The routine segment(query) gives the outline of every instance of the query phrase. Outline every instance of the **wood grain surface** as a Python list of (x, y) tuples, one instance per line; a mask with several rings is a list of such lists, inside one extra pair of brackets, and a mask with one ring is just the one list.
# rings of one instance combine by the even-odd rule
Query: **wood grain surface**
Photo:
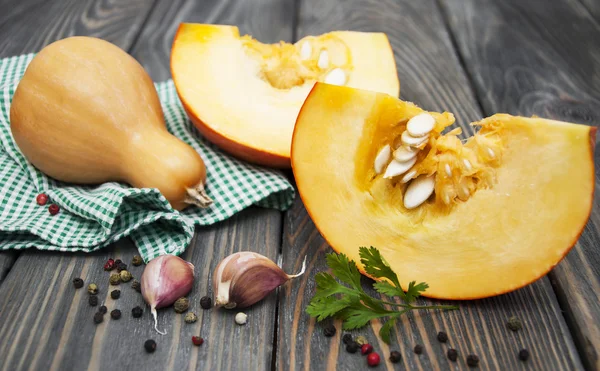
[[(466, 65), (474, 80), (486, 114), (501, 112), (524, 115), (537, 115), (559, 120), (596, 126), (600, 124), (600, 24), (592, 20), (578, 1), (526, 2), (514, 0), (500, 2), (473, 0), (465, 1), (445, 0), (444, 3)], [(598, 248), (600, 232), (600, 200), (596, 197), (590, 219), (577, 245), (550, 274), (559, 295), (561, 305), (583, 356), (582, 360), (588, 369), (600, 370), (600, 252)], [(596, 196), (599, 192), (600, 159), (596, 145), (595, 161), (596, 171)]]
[[(491, 370), (529, 369), (534, 370), (571, 370), (583, 368), (548, 278), (544, 278), (523, 289), (490, 299), (456, 303), (461, 306), (459, 311), (419, 313), (405, 316), (397, 325), (389, 348), (375, 335), (381, 326), (379, 321), (362, 330), (353, 331), (353, 335), (363, 334), (368, 338), (386, 361), (382, 369), (432, 370), (467, 369), (466, 356), (471, 353), (480, 356), (480, 369)], [(482, 115), (466, 75), (460, 64), (445, 26), (445, 22), (435, 1), (379, 1), (361, 0), (324, 2), (313, 0), (301, 2), (299, 17), (299, 37), (339, 29), (386, 32), (394, 49), (401, 86), (401, 97), (430, 110), (448, 110), (456, 114), (458, 123), (462, 126)], [(299, 266), (304, 256), (308, 255), (310, 263), (307, 274), (299, 278), (300, 283), (285, 285), (280, 298), (277, 366), (279, 370), (337, 369), (344, 370), (366, 367), (364, 357), (346, 352), (341, 342), (342, 331), (338, 331), (334, 338), (323, 337), (324, 324), (316, 323), (304, 311), (314, 291), (314, 274), (326, 269), (323, 255), (331, 251), (314, 226), (299, 200), (293, 210), (287, 213), (284, 222), (283, 262), (285, 271), (295, 271)], [(507, 329), (505, 321), (514, 314), (524, 322), (524, 331), (514, 333)], [(391, 349), (402, 352), (403, 358), (401, 365), (393, 365), (387, 360)], [(454, 364), (447, 359), (446, 353), (449, 346), (458, 349), (459, 360)], [(531, 351), (531, 358), (526, 364), (518, 359), (518, 352), (522, 347)], [(438, 331), (446, 331), (450, 337), (449, 344), (441, 344), (435, 339)], [(423, 344), (425, 351), (421, 356), (411, 351), (416, 344)]]

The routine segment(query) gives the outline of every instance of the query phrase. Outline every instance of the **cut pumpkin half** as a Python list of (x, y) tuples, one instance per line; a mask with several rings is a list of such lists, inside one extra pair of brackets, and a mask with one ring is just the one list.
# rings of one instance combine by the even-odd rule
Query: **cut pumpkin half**
[(343, 85), (386, 93), (395, 96), (399, 96), (399, 85), (392, 51), (385, 33), (338, 31), (316, 36), (308, 36), (293, 44), (281, 42), (276, 44), (264, 44), (248, 35), (240, 36), (238, 28), (233, 26), (184, 23), (180, 25), (174, 40), (171, 55), (171, 70), (177, 92), (190, 119), (206, 138), (231, 154), (250, 162), (276, 167), (289, 167), (291, 141), (295, 120), (302, 104), (316, 81), (326, 81), (332, 84)]
[(297, 119), (292, 146), (292, 165), (300, 196), (315, 225), (334, 250), (346, 254), (360, 265), (359, 246), (373, 246), (378, 248), (405, 287), (413, 280), (430, 284), (425, 296), (447, 299), (475, 299), (506, 293), (531, 283), (550, 271), (568, 252), (576, 242), (590, 215), (594, 190), (593, 146), (596, 128), (539, 118), (529, 118), (498, 114), (473, 124), (480, 130), (466, 140), (459, 139), (460, 129), (450, 130), (455, 118), (449, 113), (426, 112), (414, 105), (384, 94), (318, 83), (307, 98)]

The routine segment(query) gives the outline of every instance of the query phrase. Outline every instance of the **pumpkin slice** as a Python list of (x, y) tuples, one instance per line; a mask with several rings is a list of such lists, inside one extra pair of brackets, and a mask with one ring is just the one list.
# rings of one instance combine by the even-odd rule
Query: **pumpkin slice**
[(290, 167), (290, 149), (294, 123), (301, 106), (316, 81), (323, 81), (386, 93), (398, 97), (399, 85), (392, 51), (386, 34), (342, 31), (333, 32), (318, 36), (308, 36), (295, 43), (264, 44), (247, 35), (240, 36), (237, 26), (197, 24), (181, 24), (174, 40), (171, 57), (172, 75), (177, 92), (190, 119), (205, 137), (229, 153), (250, 162), (276, 167)]
[[(412, 127), (413, 134), (429, 135), (423, 144), (405, 150), (417, 151), (415, 164), (408, 170), (388, 178), (384, 176), (402, 143), (402, 138), (410, 119), (426, 112), (416, 106), (384, 94), (318, 83), (307, 98), (297, 119), (292, 146), (292, 165), (300, 196), (315, 225), (334, 250), (342, 252), (359, 263), (359, 246), (376, 246), (406, 287), (411, 280), (428, 282), (426, 296), (448, 299), (471, 299), (488, 297), (511, 291), (531, 283), (545, 274), (561, 260), (576, 242), (590, 215), (594, 189), (593, 146), (596, 128), (538, 118), (528, 118), (497, 114), (474, 124), (479, 128), (477, 134), (465, 141), (458, 140), (460, 129), (444, 130), (455, 122), (452, 114), (427, 112), (435, 121), (433, 128), (428, 128), (425, 121)], [(390, 145), (389, 153), (383, 149)]]

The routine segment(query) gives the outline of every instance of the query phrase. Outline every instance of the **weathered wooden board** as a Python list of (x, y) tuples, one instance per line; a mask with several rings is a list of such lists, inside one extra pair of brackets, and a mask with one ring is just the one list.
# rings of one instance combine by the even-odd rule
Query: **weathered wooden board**
[[(86, 35), (104, 38), (124, 49), (130, 48), (153, 4), (153, 1), (139, 0), (122, 1), (115, 3), (107, 0), (95, 1), (81, 1), (77, 0), (59, 1), (38, 1), (4, 0), (0, 4), (0, 59), (25, 53), (36, 52), (44, 46), (54, 41), (73, 35)], [(10, 251), (0, 251), (0, 283), (18, 256), (18, 252)]]
[[(366, 335), (385, 360), (382, 368), (420, 370), (468, 369), (465, 359), (471, 353), (479, 356), (481, 369), (494, 370), (531, 369), (573, 370), (582, 368), (580, 361), (549, 280), (544, 278), (531, 285), (512, 293), (484, 300), (457, 303), (461, 309), (453, 312), (431, 312), (405, 316), (397, 327), (389, 348), (376, 335), (382, 323), (376, 322), (367, 328), (353, 333)], [(338, 29), (386, 32), (394, 49), (401, 86), (401, 97), (430, 110), (448, 110), (456, 114), (458, 123), (465, 128), (467, 123), (482, 116), (472, 89), (453, 47), (442, 16), (434, 0), (414, 1), (323, 1), (304, 0), (300, 5), (298, 37)], [(338, 331), (334, 338), (323, 337), (323, 324), (316, 323), (304, 311), (314, 291), (314, 274), (326, 269), (324, 255), (331, 251), (314, 226), (299, 200), (292, 211), (287, 213), (284, 222), (283, 265), (287, 272), (298, 270), (304, 256), (308, 255), (310, 264), (307, 273), (299, 279), (300, 283), (286, 284), (280, 295), (277, 368), (281, 370), (316, 369), (350, 369), (364, 367), (366, 363), (363, 357), (346, 353), (341, 342), (340, 324), (336, 323)], [(524, 331), (514, 333), (506, 328), (507, 318), (517, 315), (524, 324)], [(390, 350), (399, 350), (403, 356), (401, 365), (393, 365), (387, 360)], [(454, 364), (445, 357), (448, 347), (457, 348), (460, 360)], [(533, 356), (526, 364), (518, 360), (518, 350), (528, 348)], [(448, 344), (440, 344), (436, 339), (437, 331), (446, 331), (450, 338)], [(420, 357), (411, 351), (416, 344), (423, 344), (425, 351)], [(422, 303), (432, 303), (424, 299)]]
[[(451, 27), (457, 38), (459, 48), (469, 72), (473, 77), (486, 114), (505, 112), (527, 116), (534, 115), (583, 124), (600, 126), (600, 24), (592, 20), (578, 1), (526, 2), (515, 0), (498, 2), (474, 0), (467, 1), (445, 0), (444, 4), (449, 16)], [(600, 251), (598, 247), (600, 239), (600, 201), (596, 196), (591, 217), (578, 243), (562, 262), (549, 275), (557, 290), (561, 304), (587, 368), (600, 370)], [(599, 189), (600, 164), (596, 145), (595, 163), (596, 167), (596, 195)]]

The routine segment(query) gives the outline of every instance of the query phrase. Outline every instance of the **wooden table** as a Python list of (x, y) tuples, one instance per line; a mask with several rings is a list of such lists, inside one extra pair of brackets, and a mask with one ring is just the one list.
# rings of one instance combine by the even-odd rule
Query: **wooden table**
[[(174, 33), (180, 22), (235, 24), (264, 42), (294, 41), (304, 36), (339, 29), (386, 32), (394, 49), (403, 98), (430, 110), (450, 110), (461, 125), (497, 112), (539, 116), (592, 125), (600, 123), (600, 2), (593, 0), (196, 0), (0, 0), (0, 58), (35, 51), (53, 41), (72, 35), (91, 35), (111, 41), (140, 60), (156, 82), (170, 78), (169, 55)], [(253, 207), (213, 227), (200, 228), (183, 257), (195, 263), (198, 278), (190, 298), (200, 321), (190, 325), (169, 309), (160, 312), (159, 326), (168, 330), (168, 335), (160, 337), (153, 331), (148, 309), (141, 320), (130, 318), (130, 309), (144, 301), (127, 287), (118, 302), (110, 299), (102, 265), (109, 256), (129, 261), (136, 251), (127, 239), (93, 255), (48, 253), (33, 250), (0, 253), (0, 369), (78, 370), (181, 369), (216, 370), (226, 369), (277, 370), (363, 369), (367, 363), (359, 354), (348, 354), (341, 343), (340, 322), (335, 338), (323, 337), (323, 323), (316, 323), (303, 312), (314, 290), (314, 274), (326, 268), (323, 257), (330, 249), (315, 228), (299, 198), (287, 213)], [(389, 347), (376, 338), (380, 322), (354, 333), (368, 337), (385, 359), (378, 369), (432, 370), (467, 369), (466, 354), (475, 353), (481, 358), (480, 370), (600, 370), (600, 247), (600, 206), (596, 197), (591, 218), (575, 248), (549, 275), (518, 291), (489, 299), (459, 303), (460, 311), (408, 314), (398, 323)], [(239, 250), (256, 250), (276, 260), (289, 272), (297, 271), (305, 254), (310, 258), (306, 275), (289, 283), (247, 312), (250, 320), (246, 326), (235, 326), (232, 311), (199, 309), (199, 299), (210, 291), (210, 274), (222, 257)], [(74, 290), (70, 281), (77, 276), (102, 283), (100, 296), (110, 308), (122, 308), (124, 317), (95, 325), (91, 319), (97, 308), (89, 307), (85, 290)], [(449, 362), (445, 355), (447, 347), (434, 338), (441, 329), (450, 335), (449, 345), (459, 350), (459, 362)], [(514, 314), (523, 320), (524, 330), (515, 333), (506, 329), (506, 320)], [(143, 342), (150, 337), (158, 340), (158, 350), (153, 355), (143, 351)], [(398, 366), (387, 361), (390, 350), (399, 350), (404, 357)], [(200, 349), (192, 346), (190, 337), (200, 333), (207, 341)], [(530, 349), (531, 359), (521, 363), (516, 355), (520, 348)], [(415, 344), (424, 344), (424, 353), (418, 356), (411, 351)], [(143, 267), (132, 268), (133, 274), (139, 276)], [(597, 177), (600, 162), (596, 151)]]

